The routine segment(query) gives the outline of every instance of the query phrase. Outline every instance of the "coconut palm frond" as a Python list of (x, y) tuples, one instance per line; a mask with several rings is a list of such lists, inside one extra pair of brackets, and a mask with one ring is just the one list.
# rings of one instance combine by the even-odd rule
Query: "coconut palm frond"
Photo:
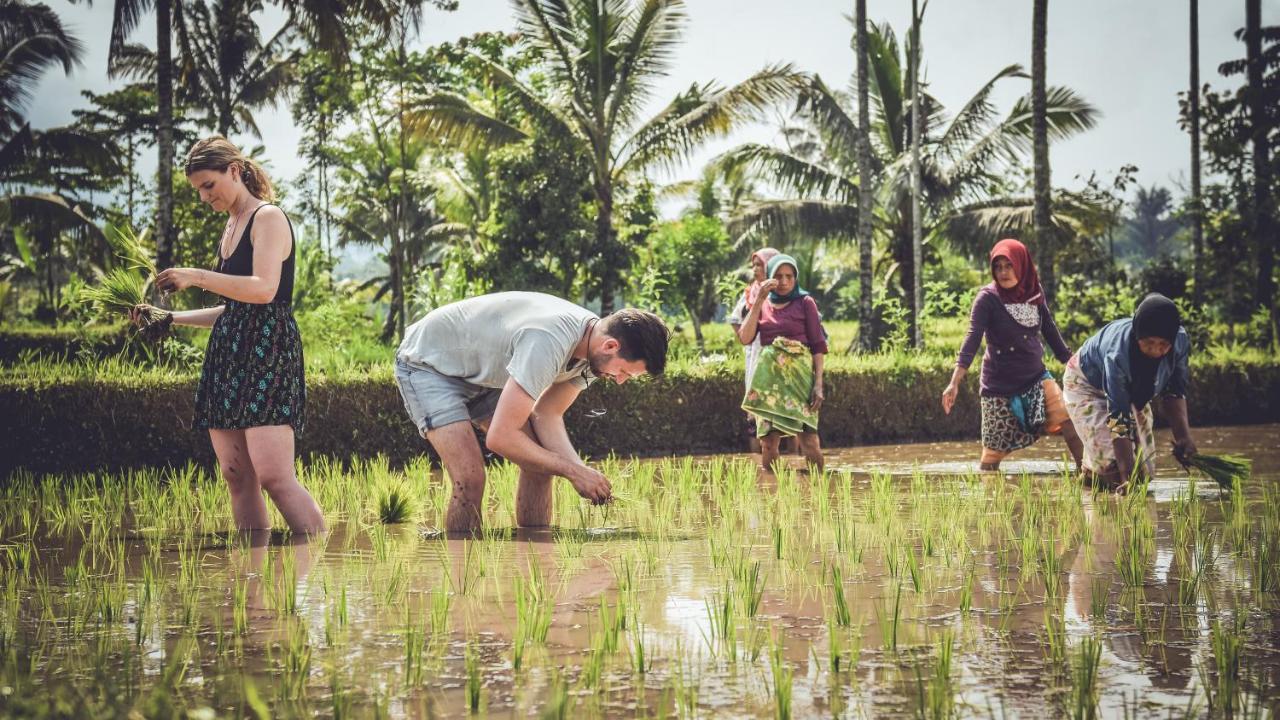
[(844, 239), (853, 238), (857, 228), (858, 210), (855, 204), (812, 200), (775, 200), (760, 202), (750, 206), (733, 218), (728, 227), (731, 235), (741, 244), (748, 238), (755, 239), (783, 240), (799, 236)]
[(744, 123), (752, 120), (772, 104), (795, 96), (807, 82), (807, 77), (788, 64), (768, 66), (732, 88), (720, 89), (713, 85), (694, 85), (639, 129), (617, 154), (622, 159), (613, 173), (618, 176), (629, 170), (656, 165), (671, 167), (674, 163), (707, 139), (724, 135)]
[(491, 148), (525, 140), (529, 137), (524, 131), (485, 112), (461, 96), (454, 93), (437, 93), (414, 103), (411, 110), (405, 113), (406, 127), (413, 133), (472, 149)]
[(618, 55), (619, 63), (610, 88), (606, 121), (606, 134), (611, 134), (613, 127), (629, 126), (650, 96), (656, 79), (669, 74), (687, 17), (682, 3), (668, 0), (645, 0), (636, 12), (626, 15), (619, 34), (626, 39)]
[(979, 89), (966, 103), (951, 121), (937, 142), (941, 153), (952, 156), (970, 144), (996, 121), (996, 109), (990, 97), (997, 83), (1007, 78), (1026, 78), (1027, 74), (1020, 64), (1012, 64), (1000, 70)]
[(745, 144), (726, 153), (716, 162), (724, 167), (749, 166), (786, 190), (802, 195), (813, 195), (846, 203), (856, 202), (857, 186), (851, 179), (818, 164), (801, 158), (782, 150), (761, 144)]
[(815, 127), (822, 135), (828, 153), (852, 160), (856, 155), (860, 136), (856, 119), (852, 117), (840, 100), (823, 82), (820, 78), (815, 76), (809, 86), (800, 92), (798, 97), (797, 108), (812, 120)]

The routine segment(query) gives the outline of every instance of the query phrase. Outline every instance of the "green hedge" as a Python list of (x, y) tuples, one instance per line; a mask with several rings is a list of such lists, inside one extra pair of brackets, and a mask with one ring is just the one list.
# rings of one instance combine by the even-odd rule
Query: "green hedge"
[[(191, 429), (195, 381), (188, 375), (140, 375), (107, 380), (71, 374), (61, 377), (47, 373), (33, 378), (12, 374), (0, 378), (0, 477), (19, 466), (46, 472), (71, 472), (214, 460), (206, 434)], [(598, 383), (581, 395), (566, 418), (576, 446), (587, 455), (707, 453), (742, 450), (741, 378), (737, 367), (722, 365), (619, 386)], [(976, 378), (971, 378), (949, 417), (941, 412), (938, 399), (950, 373), (949, 363), (941, 360), (895, 363), (869, 361), (830, 370), (820, 430), (825, 444), (833, 446), (976, 438), (980, 429)], [(338, 456), (383, 454), (399, 464), (428, 450), (407, 419), (389, 368), (379, 368), (365, 374), (308, 380), (307, 432), (299, 440), (299, 453)], [(1280, 422), (1280, 361), (1216, 357), (1195, 363), (1189, 397), (1193, 425)]]
[(112, 326), (65, 327), (56, 328), (36, 326), (32, 327), (18, 327), (0, 324), (0, 362), (7, 363), (15, 361), (26, 351), (34, 352), (47, 357), (74, 357), (85, 348), (96, 357), (120, 354), (127, 343), (124, 325)]

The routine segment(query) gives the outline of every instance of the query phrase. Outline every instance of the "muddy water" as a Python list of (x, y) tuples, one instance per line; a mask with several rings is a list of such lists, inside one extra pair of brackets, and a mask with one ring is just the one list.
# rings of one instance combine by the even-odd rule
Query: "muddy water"
[[(1128, 506), (1112, 497), (1066, 492), (1059, 441), (1050, 439), (1007, 460), (1001, 473), (975, 477), (976, 443), (942, 443), (828, 450), (830, 477), (825, 485), (801, 475), (752, 477), (752, 487), (710, 498), (662, 486), (640, 499), (624, 500), (636, 468), (624, 468), (613, 481), (624, 503), (613, 515), (582, 515), (560, 498), (555, 530), (495, 532), (479, 541), (451, 539), (424, 525), (385, 526), (349, 519), (313, 540), (198, 533), (177, 537), (134, 524), (97, 532), (78, 521), (40, 529), (35, 544), (24, 541), (17, 517), (6, 516), (0, 715), (46, 714), (55, 698), (71, 717), (134, 710), (146, 716), (386, 716), (467, 716), (474, 686), (481, 714), (506, 717), (547, 715), (770, 717), (787, 701), (795, 717), (969, 716), (1040, 717), (1070, 715), (1079, 691), (1081, 643), (1100, 641), (1095, 700), (1102, 716), (1219, 715), (1226, 700), (1275, 713), (1280, 695), (1280, 608), (1256, 558), (1265, 488), (1280, 485), (1280, 425), (1197, 430), (1201, 452), (1244, 454), (1255, 461), (1244, 512), (1204, 481), (1195, 486), (1204, 528), (1197, 543), (1179, 545), (1175, 502), (1187, 502), (1188, 478), (1164, 457), (1147, 499)], [(545, 641), (520, 642), (518, 599), (538, 583), (551, 617)], [(1238, 684), (1224, 691), (1218, 669), (1225, 635), (1240, 642)], [(1125, 580), (1135, 517), (1149, 522), (1150, 540), (1137, 561), (1139, 581)], [(758, 609), (744, 613), (752, 567), (758, 568)], [(731, 596), (729, 640), (723, 637), (724, 598)], [(695, 457), (694, 470), (725, 460)], [(1045, 531), (1026, 544), (1020, 528)], [(950, 647), (950, 671), (937, 677)], [(1026, 525), (1036, 512), (1055, 518)]]

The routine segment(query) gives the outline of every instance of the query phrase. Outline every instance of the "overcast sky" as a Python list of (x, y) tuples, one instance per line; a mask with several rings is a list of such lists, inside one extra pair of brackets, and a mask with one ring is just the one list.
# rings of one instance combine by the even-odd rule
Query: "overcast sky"
[[(1108, 179), (1125, 163), (1137, 164), (1141, 184), (1185, 185), (1189, 164), (1188, 139), (1177, 127), (1177, 93), (1188, 87), (1188, 2), (1176, 0), (1052, 0), (1049, 4), (1047, 82), (1072, 87), (1102, 111), (1097, 128), (1051, 148), (1054, 185), (1074, 187), (1092, 171)], [(713, 79), (725, 84), (736, 83), (770, 62), (792, 62), (797, 69), (818, 72), (830, 85), (847, 88), (854, 68), (850, 46), (852, 1), (688, 0), (688, 26), (674, 71), (658, 85), (652, 101), (655, 109), (692, 83)], [(1031, 0), (931, 0), (922, 29), (926, 76), (932, 92), (949, 108), (956, 108), (999, 69), (1014, 62), (1030, 66)], [(99, 0), (91, 6), (48, 0), (88, 49), (84, 64), (68, 77), (55, 70), (46, 74), (28, 114), (36, 128), (69, 123), (72, 109), (85, 106), (80, 90), (102, 91), (113, 87), (105, 72), (112, 1)], [(1218, 87), (1237, 86), (1239, 78), (1223, 79), (1216, 70), (1221, 61), (1243, 57), (1245, 48), (1232, 34), (1244, 24), (1244, 0), (1200, 0), (1201, 79)], [(513, 29), (512, 14), (507, 0), (460, 0), (459, 11), (428, 11), (419, 43), (429, 45), (481, 31)], [(286, 108), (257, 114), (272, 173), (285, 180), (303, 170), (297, 147), (299, 135)], [(712, 155), (743, 140), (768, 141), (775, 137), (774, 128), (764, 125), (744, 130), (699, 152), (678, 175), (689, 177)], [(902, 37), (910, 21), (909, 0), (867, 0), (870, 19), (890, 22)], [(1029, 88), (1029, 81), (1008, 80), (994, 97), (1003, 112)], [(1263, 24), (1280, 22), (1280, 0), (1263, 0)], [(154, 27), (148, 18), (132, 39), (153, 45)], [(264, 25), (280, 17), (269, 10)], [(254, 138), (238, 137), (245, 146), (257, 142)]]

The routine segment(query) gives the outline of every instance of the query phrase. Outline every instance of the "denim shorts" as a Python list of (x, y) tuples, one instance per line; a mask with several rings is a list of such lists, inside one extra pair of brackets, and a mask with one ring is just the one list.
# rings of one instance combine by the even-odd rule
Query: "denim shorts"
[(494, 414), (501, 389), (478, 386), (457, 378), (444, 375), (427, 366), (410, 364), (397, 358), (395, 373), (406, 411), (424, 439), (428, 431), (454, 423), (466, 421), (477, 422), (490, 418)]

